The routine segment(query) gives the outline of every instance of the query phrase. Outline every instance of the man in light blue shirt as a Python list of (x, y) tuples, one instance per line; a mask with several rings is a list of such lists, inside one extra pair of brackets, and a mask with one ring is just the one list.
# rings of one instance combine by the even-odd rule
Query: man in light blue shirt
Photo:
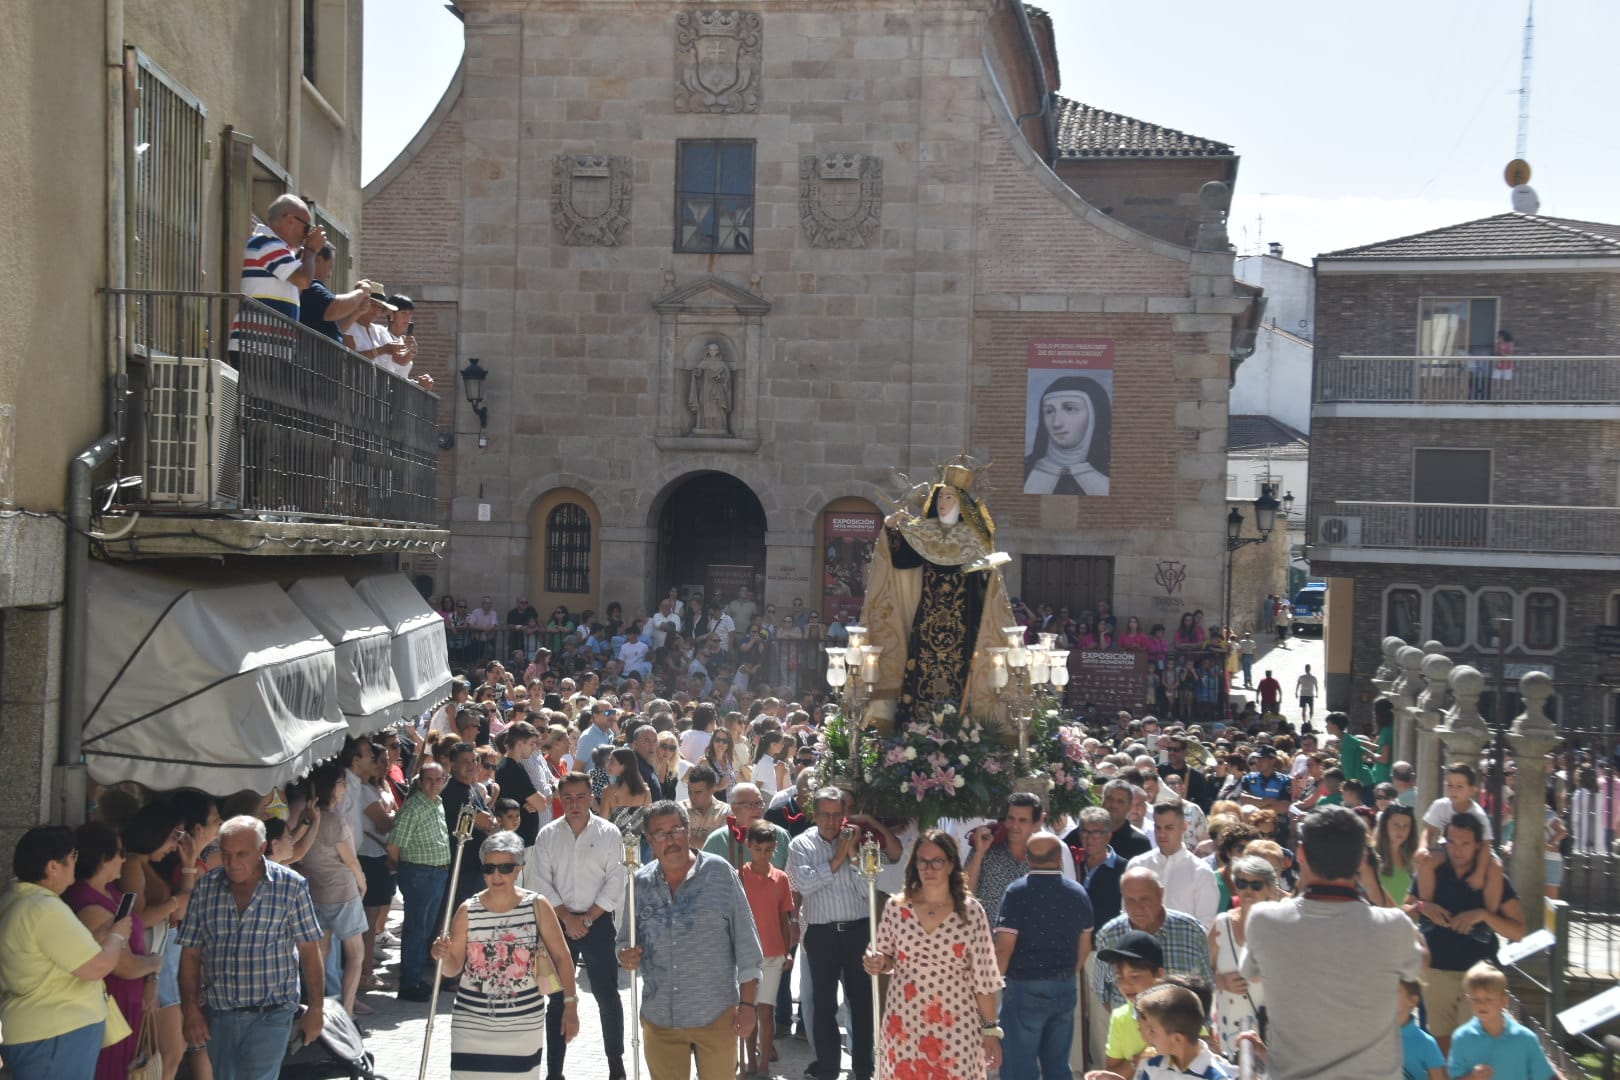
[(597, 746), (612, 745), (616, 734), (617, 722), (617, 711), (609, 702), (598, 700), (591, 705), (591, 725), (579, 737), (575, 755), (576, 769), (587, 773), (592, 767), (592, 755)]
[(645, 815), (645, 834), (658, 860), (637, 870), (633, 883), (637, 933), (636, 947), (630, 947), (630, 918), (619, 923), (617, 938), (621, 966), (642, 976), (641, 1018), (646, 1039), (644, 1048), (651, 1075), (660, 1077), (689, 1076), (694, 1051), (699, 1076), (730, 1076), (736, 1073), (737, 1041), (751, 1036), (756, 1020), (755, 996), (763, 964), (762, 952), (743, 885), (724, 858), (690, 849), (688, 813), (678, 802), (666, 800), (653, 803)]

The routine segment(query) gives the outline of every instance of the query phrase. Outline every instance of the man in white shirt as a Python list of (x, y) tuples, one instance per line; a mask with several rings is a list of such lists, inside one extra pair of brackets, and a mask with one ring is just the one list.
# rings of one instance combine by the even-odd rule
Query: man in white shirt
[(647, 643), (641, 640), (639, 629), (632, 627), (627, 630), (624, 643), (619, 648), (618, 656), (625, 674), (634, 674), (644, 678), (651, 678), (652, 666), (648, 659), (649, 649)]
[(1298, 677), (1296, 684), (1296, 695), (1300, 708), (1302, 725), (1308, 724), (1314, 714), (1314, 702), (1318, 696), (1319, 686), (1319, 680), (1311, 671), (1311, 666), (1306, 663), (1303, 674)]
[(652, 616), (648, 623), (652, 649), (662, 648), (666, 643), (668, 634), (672, 632), (679, 634), (681, 627), (681, 618), (675, 610), (675, 601), (666, 597), (660, 604), (659, 611)]
[(1131, 858), (1126, 870), (1144, 867), (1155, 871), (1164, 883), (1164, 907), (1194, 916), (1206, 929), (1212, 926), (1220, 908), (1220, 889), (1215, 873), (1206, 862), (1187, 850), (1183, 840), (1187, 827), (1185, 810), (1180, 799), (1160, 803), (1154, 807), (1154, 834), (1157, 850)]
[[(591, 813), (591, 781), (581, 773), (571, 773), (557, 784), (565, 815), (541, 828), (534, 844), (540, 866), (533, 887), (553, 903), (575, 964), (583, 960), (600, 1016), (610, 1077), (624, 1077), (623, 1048), (624, 1015), (618, 992), (619, 967), (616, 955), (613, 915), (624, 899), (627, 881), (622, 833), (609, 821)], [(563, 1036), (563, 993), (553, 994), (547, 1008), (547, 1075), (562, 1077), (567, 1044)]]
[(469, 613), (465, 623), (473, 632), (474, 640), (483, 643), (492, 642), (494, 632), (500, 624), (501, 616), (494, 608), (492, 597), (487, 595), (482, 597), (480, 607)]

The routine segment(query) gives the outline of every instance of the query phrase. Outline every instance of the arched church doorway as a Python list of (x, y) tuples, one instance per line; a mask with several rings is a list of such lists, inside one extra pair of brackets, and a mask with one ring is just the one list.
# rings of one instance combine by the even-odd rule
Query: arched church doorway
[(759, 598), (766, 569), (765, 512), (755, 493), (742, 481), (720, 472), (695, 473), (676, 482), (668, 491), (658, 514), (657, 596), (662, 596), (671, 587), (679, 588), (682, 598), (698, 593), (717, 597), (723, 605), (736, 597), (740, 586), (747, 585)]

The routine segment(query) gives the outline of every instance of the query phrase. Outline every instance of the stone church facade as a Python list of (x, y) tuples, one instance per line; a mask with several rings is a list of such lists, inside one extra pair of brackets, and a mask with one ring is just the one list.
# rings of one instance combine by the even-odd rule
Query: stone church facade
[[(886, 499), (963, 449), (994, 462), (984, 482), (1014, 594), (1082, 609), (1100, 600), (1155, 622), (1201, 607), (1217, 622), (1224, 567), (1224, 481), (1229, 375), (1255, 305), (1235, 282), (1222, 220), (1237, 162), (1229, 148), (1062, 100), (1049, 18), (1009, 0), (757, 0), (722, 8), (630, 0), (458, 0), (467, 27), (464, 66), (416, 140), (367, 188), (360, 272), (416, 297), (422, 357), (438, 356), (447, 447), (440, 485), (453, 548), (446, 561), (410, 567), (436, 594), (526, 596), (541, 610), (649, 606), (670, 587), (730, 589), (750, 578), (770, 603), (819, 609), (837, 562), (849, 560), (850, 521), (891, 508)], [(1055, 349), (1107, 357), (1113, 428), (1106, 494), (1023, 494), (1031, 358)], [(468, 408), (455, 373), (474, 356), (486, 370), (487, 425)], [(1109, 193), (1107, 212), (1086, 199), (1088, 187)]]

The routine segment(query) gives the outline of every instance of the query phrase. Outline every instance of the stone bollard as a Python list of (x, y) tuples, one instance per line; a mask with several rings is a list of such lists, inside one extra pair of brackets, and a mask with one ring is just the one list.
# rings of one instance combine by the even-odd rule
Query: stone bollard
[(1546, 925), (1544, 896), (1546, 875), (1545, 831), (1546, 811), (1545, 788), (1549, 765), (1547, 757), (1562, 741), (1554, 725), (1546, 716), (1545, 708), (1553, 689), (1551, 677), (1541, 672), (1529, 672), (1518, 680), (1525, 710), (1514, 720), (1508, 739), (1517, 767), (1516, 796), (1514, 806), (1514, 846), (1511, 858), (1511, 879), (1518, 893), (1527, 931), (1532, 932)]
[(1417, 743), (1417, 727), (1412, 710), (1426, 683), (1420, 669), (1424, 658), (1420, 649), (1402, 644), (1396, 651), (1394, 658), (1399, 675), (1392, 681), (1389, 695), (1395, 704), (1396, 734), (1393, 760), (1413, 761)]
[(1445, 715), (1445, 723), (1435, 729), (1444, 747), (1443, 764), (1460, 760), (1479, 770), (1482, 751), (1492, 740), (1492, 733), (1479, 711), (1478, 704), (1485, 688), (1485, 676), (1476, 669), (1467, 665), (1458, 665), (1451, 670), (1449, 681), (1455, 704)]
[(1387, 636), (1382, 640), (1383, 660), (1370, 680), (1381, 693), (1389, 693), (1400, 670), (1396, 657), (1398, 650), (1405, 646), (1404, 640), (1395, 636)]
[(1405, 759), (1413, 762), (1417, 777), (1418, 803), (1417, 809), (1419, 818), (1442, 793), (1440, 778), (1441, 756), (1438, 729), (1450, 704), (1450, 676), (1453, 666), (1451, 659), (1442, 652), (1423, 657), (1422, 671), (1426, 686), (1410, 713), (1416, 719), (1417, 739), (1414, 758)]

